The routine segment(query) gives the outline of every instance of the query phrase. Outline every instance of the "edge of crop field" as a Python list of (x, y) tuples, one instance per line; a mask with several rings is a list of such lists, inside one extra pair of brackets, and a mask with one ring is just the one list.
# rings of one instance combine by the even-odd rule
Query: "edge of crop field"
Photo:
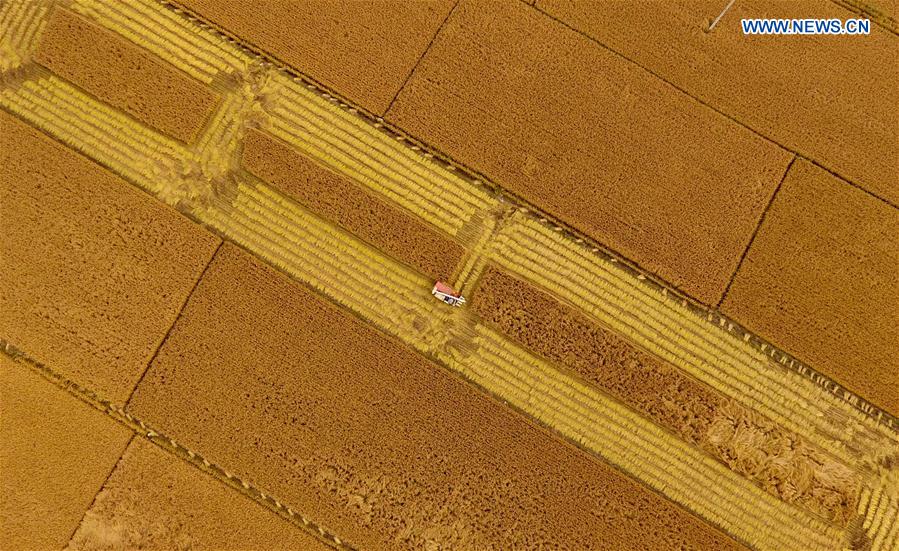
[(536, 207), (521, 197), (504, 189), (478, 171), (408, 134), (383, 118), (352, 102), (333, 89), (296, 69), (269, 52), (242, 39), (233, 33), (172, 0), (155, 0), (165, 7), (188, 18), (203, 29), (214, 32), (247, 53), (261, 59), (282, 74), (300, 81), (325, 99), (354, 115), (361, 117), (392, 139), (402, 143), (421, 156), (437, 162), (440, 167), (455, 173), (470, 183), (484, 188), (489, 193), (506, 198), (521, 206), (519, 210), (579, 243), (585, 243), (602, 259), (616, 262), (627, 271), (630, 276), (653, 289), (672, 294), (695, 314), (705, 318), (709, 324), (720, 326), (772, 360), (812, 381), (823, 390), (836, 396), (861, 412), (899, 434), (899, 418), (829, 377), (819, 372), (722, 313), (698, 301), (663, 279), (643, 268), (637, 263), (620, 255), (566, 223)]
[(135, 434), (143, 437), (170, 454), (184, 461), (223, 484), (239, 492), (315, 538), (336, 549), (354, 550), (354, 548), (331, 531), (282, 503), (276, 498), (259, 487), (233, 474), (229, 470), (161, 433), (135, 416), (125, 411), (124, 407), (118, 405), (102, 397), (92, 390), (69, 379), (36, 360), (0, 336), (0, 353), (12, 359), (14, 363), (19, 364), (37, 373), (50, 383), (129, 429)]

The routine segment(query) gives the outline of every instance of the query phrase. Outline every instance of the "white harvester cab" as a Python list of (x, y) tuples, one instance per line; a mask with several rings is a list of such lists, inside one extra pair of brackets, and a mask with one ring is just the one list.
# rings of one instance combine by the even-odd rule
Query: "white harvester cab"
[(461, 296), (461, 293), (457, 292), (450, 286), (440, 281), (437, 281), (432, 290), (432, 295), (444, 302), (452, 306), (460, 306), (466, 302), (464, 297)]

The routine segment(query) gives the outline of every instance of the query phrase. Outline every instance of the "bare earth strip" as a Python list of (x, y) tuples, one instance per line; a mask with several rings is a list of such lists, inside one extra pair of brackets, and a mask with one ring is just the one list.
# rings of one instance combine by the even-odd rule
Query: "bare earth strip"
[(513, 193), (631, 259), (702, 302), (713, 305), (720, 299), (764, 208), (792, 157), (785, 151), (709, 109), (637, 67), (518, 1), (474, 2), (465, 0), (456, 8), (385, 118), (494, 180)]
[(35, 358), (120, 403), (126, 400), (218, 245), (219, 239), (106, 170), (6, 112), (0, 111), (0, 231), (0, 336), (29, 351)]
[(848, 36), (744, 36), (739, 22), (744, 18), (852, 18), (856, 15), (831, 1), (782, 2), (777, 0), (743, 0), (736, 2), (711, 32), (705, 32), (711, 19), (716, 17), (727, 3), (717, 0), (685, 2), (605, 2), (588, 5), (567, 0), (539, 0), (537, 6), (704, 102), (780, 144), (808, 158), (895, 205), (899, 204), (899, 107), (899, 36), (873, 24), (870, 35)]
[(37, 374), (0, 352), (0, 482), (0, 542), (5, 549), (58, 549), (65, 545), (131, 438), (131, 432), (114, 421), (50, 384)]
[[(545, 547), (590, 549), (633, 544), (637, 537), (643, 549), (664, 549), (679, 545), (713, 548), (737, 547), (731, 540), (605, 465), (550, 435), (391, 339), (387, 338), (231, 245), (223, 246), (134, 397), (129, 410), (192, 447), (203, 450), (235, 468), (237, 474), (277, 491), (283, 501), (315, 512), (350, 543), (367, 549), (405, 548), (416, 549), (432, 546), (523, 548)], [(230, 347), (218, 346), (224, 336)]]
[(722, 306), (724, 312), (744, 321), (752, 330), (772, 335), (774, 343), (796, 352), (798, 356), (894, 414), (899, 414), (899, 248), (899, 211), (845, 184), (825, 171), (807, 162), (797, 162), (792, 167), (737, 275)]
[(171, 549), (285, 549), (322, 550), (331, 548), (319, 540), (289, 524), (244, 496), (237, 493), (143, 438), (134, 438), (82, 520), (68, 545), (68, 550)]
[(192, 79), (147, 51), (108, 31), (77, 14), (57, 7), (51, 15), (35, 56), (36, 60), (58, 75), (71, 81), (99, 98), (124, 111), (150, 126), (183, 142), (190, 143), (195, 140), (214, 110), (220, 98), (203, 84)]
[(348, 179), (321, 166), (284, 143), (261, 132), (250, 130), (245, 137), (242, 158), (244, 168), (317, 214), (336, 223), (365, 240), (435, 279), (449, 281), (464, 254), (464, 248), (456, 242), (430, 228), (421, 221), (385, 202)]

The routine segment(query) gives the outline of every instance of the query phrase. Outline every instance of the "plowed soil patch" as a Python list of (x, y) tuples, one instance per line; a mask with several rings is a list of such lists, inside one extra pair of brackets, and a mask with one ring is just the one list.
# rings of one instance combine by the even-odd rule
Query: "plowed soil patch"
[(0, 540), (4, 549), (58, 549), (64, 546), (131, 438), (130, 431), (54, 385), (27, 367), (0, 353)]
[(773, 342), (895, 415), (899, 415), (899, 264), (899, 212), (809, 163), (796, 161), (769, 211), (722, 306), (724, 312), (746, 324), (752, 330), (769, 336)]
[(449, 280), (465, 252), (462, 246), (428, 226), (420, 220), (366, 191), (358, 184), (320, 165), (283, 142), (258, 131), (252, 130), (246, 134), (242, 160), (244, 168), (291, 197), (313, 212), (341, 226), (352, 233), (435, 279)]
[(456, 9), (388, 113), (387, 118), (545, 210), (646, 267), (702, 301), (717, 303), (764, 209), (791, 157), (784, 151), (716, 113), (634, 65), (522, 3), (463, 1)]
[(205, 86), (142, 48), (74, 13), (57, 7), (49, 19), (34, 59), (55, 73), (81, 87), (98, 98), (127, 113), (155, 129), (187, 143), (193, 142), (218, 104), (219, 97)]
[(0, 309), (0, 336), (58, 372), (116, 402), (124, 403), (173, 321), (217, 245), (218, 239), (105, 169), (0, 110)]
[(419, 356), (235, 248), (225, 244), (213, 262), (136, 394), (131, 410), (183, 443), (228, 466), (299, 510), (314, 512), (314, 519), (354, 545), (366, 549), (450, 547), (461, 548), (605, 548), (637, 545), (645, 549), (668, 549), (682, 544), (706, 549), (734, 547), (734, 543), (705, 524), (597, 460), (563, 442)]

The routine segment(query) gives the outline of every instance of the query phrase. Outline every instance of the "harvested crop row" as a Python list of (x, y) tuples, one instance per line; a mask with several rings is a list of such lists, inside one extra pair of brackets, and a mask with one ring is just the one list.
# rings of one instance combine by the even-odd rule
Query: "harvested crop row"
[(71, 5), (71, 9), (91, 19), (160, 57), (199, 81), (209, 85), (219, 74), (244, 70), (250, 58), (240, 50), (222, 42), (216, 34), (176, 15), (156, 0), (134, 0), (127, 2), (108, 2), (101, 0), (75, 0)]
[(363, 163), (357, 158), (348, 155), (339, 149), (335, 149), (316, 134), (310, 133), (288, 115), (274, 111), (278, 118), (274, 118), (269, 132), (296, 147), (307, 155), (338, 172), (382, 194), (390, 200), (434, 224), (439, 229), (450, 235), (454, 235), (472, 213), (463, 211), (461, 207), (450, 202), (443, 208), (438, 207), (439, 199), (433, 195), (413, 194), (401, 188), (398, 193), (384, 187), (383, 176)]
[(50, 17), (35, 56), (35, 60), (60, 76), (83, 88), (93, 95), (158, 130), (188, 144), (193, 142), (205, 125), (219, 101), (219, 97), (202, 83), (192, 79), (149, 52), (81, 16), (66, 9), (56, 7)]
[(34, 50), (35, 40), (40, 34), (46, 23), (45, 19), (49, 9), (47, 4), (36, 0), (29, 2), (6, 2), (0, 6), (0, 71), (4, 72), (20, 67), (29, 60)]
[[(429, 295), (430, 281), (362, 243), (357, 239), (303, 211), (273, 191), (240, 186), (232, 210), (213, 210), (198, 214), (203, 221), (212, 225), (240, 244), (296, 277), (397, 335), (405, 335), (408, 343), (421, 350), (427, 349), (435, 327), (440, 324), (446, 310)], [(391, 300), (384, 300), (384, 289), (390, 289)]]
[(254, 101), (244, 88), (238, 92), (227, 95), (219, 109), (214, 115), (203, 135), (191, 152), (194, 160), (199, 164), (202, 175), (206, 182), (224, 177), (228, 173), (239, 169), (240, 163), (240, 155), (239, 151), (244, 129), (243, 125), (252, 115)]
[(211, 477), (142, 438), (135, 438), (127, 448), (78, 526), (67, 548), (72, 550), (125, 549), (282, 549), (324, 550), (330, 547)]
[(889, 550), (895, 549), (899, 541), (899, 500), (897, 496), (896, 472), (891, 476), (883, 476), (877, 485), (872, 488), (866, 488), (860, 497), (858, 505), (858, 513), (862, 524), (855, 526), (855, 534), (853, 538), (853, 543), (857, 543), (856, 548), (863, 548), (869, 544), (872, 551)]
[[(865, 460), (879, 461), (884, 450), (895, 449), (897, 435), (874, 419), (856, 410), (852, 404), (830, 393), (805, 377), (771, 363), (770, 359), (733, 335), (698, 316), (674, 298), (650, 289), (637, 279), (591, 252), (587, 246), (574, 243), (534, 220), (518, 215), (505, 226), (496, 240), (493, 260), (511, 272), (520, 274), (600, 320), (635, 343), (695, 377), (743, 403), (756, 403), (756, 409), (779, 424), (834, 454), (850, 466)], [(554, 270), (545, 270), (546, 265), (556, 266)]]
[[(460, 340), (450, 337), (448, 350), (442, 347), (446, 339), (436, 327), (452, 332), (453, 319), (426, 292), (427, 280), (406, 280), (401, 271), (388, 275), (381, 270), (389, 265), (352, 241), (339, 237), (340, 232), (304, 214), (273, 191), (263, 187), (256, 190), (245, 188), (238, 194), (233, 212), (211, 211), (205, 221), (285, 271), (305, 281), (422, 352), (436, 354), (451, 367), (502, 398), (507, 400), (603, 457), (610, 457), (614, 463), (691, 509), (698, 511), (747, 541), (754, 541), (767, 550), (781, 548), (791, 541), (820, 542), (833, 541), (836, 536), (807, 516), (792, 520), (795, 511), (717, 463), (703, 464), (704, 454), (687, 447), (675, 455), (655, 456), (656, 451), (686, 446), (667, 434), (637, 431), (633, 426), (623, 431), (633, 438), (619, 449), (610, 449), (611, 437), (595, 432), (612, 425), (608, 410), (594, 404), (586, 408), (571, 402), (569, 391), (559, 394), (556, 389), (568, 388), (565, 375), (550, 367), (543, 368), (543, 378), (536, 381), (528, 378), (540, 361), (530, 355), (506, 374), (504, 384), (488, 373), (505, 369), (492, 365), (484, 375), (479, 358), (493, 347), (481, 345), (478, 355), (461, 364), (453, 359), (470, 347), (469, 336)], [(735, 503), (737, 510), (722, 511), (719, 507), (721, 503), (735, 495), (748, 496), (758, 493), (756, 498)], [(696, 496), (695, 487), (728, 488), (723, 494), (708, 501), (709, 495)], [(588, 417), (575, 428), (569, 429), (559, 420), (575, 412)], [(383, 288), (394, 289), (396, 300), (385, 303), (372, 298)], [(551, 400), (537, 407), (535, 400), (538, 396)], [(530, 388), (520, 400), (516, 393), (519, 388)], [(696, 480), (714, 472), (712, 481)], [(639, 450), (635, 456), (628, 450)]]
[(407, 187), (425, 191), (437, 189), (452, 196), (455, 203), (469, 204), (473, 209), (481, 209), (493, 200), (487, 191), (457, 174), (452, 166), (444, 166), (433, 160), (433, 154), (415, 147), (411, 147), (398, 138), (385, 133), (380, 122), (373, 123), (359, 116), (355, 108), (338, 105), (335, 99), (304, 85), (296, 79), (277, 74), (272, 77), (273, 91), (276, 95), (275, 102), (286, 110), (297, 115), (302, 115), (308, 121), (327, 122), (327, 129), (342, 140), (342, 147), (357, 154), (366, 154), (371, 164), (392, 171), (408, 179), (405, 183)]
[[(130, 410), (175, 438), (233, 468), (238, 476), (254, 480), (297, 508), (317, 511), (317, 520), (341, 534), (348, 543), (365, 549), (424, 548), (431, 546), (522, 548), (574, 546), (585, 549), (632, 544), (636, 536), (646, 550), (681, 545), (703, 548), (737, 548), (734, 542), (611, 468), (555, 438), (344, 311), (337, 308), (233, 246), (225, 245), (217, 255), (135, 394)], [(223, 338), (241, 346), (220, 347)], [(246, 427), (254, 427), (252, 438), (242, 432)]]
[(582, 232), (626, 256), (708, 305), (717, 303), (792, 155), (704, 106), (617, 55), (520, 1), (464, 1), (460, 2), (384, 117)]
[(427, 226), (421, 221), (378, 198), (348, 179), (321, 166), (281, 141), (256, 130), (246, 132), (243, 144), (242, 164), (246, 169), (316, 214), (334, 222), (389, 254), (437, 280), (450, 280), (465, 253), (461, 245)]
[(496, 202), (481, 187), (461, 178), (381, 131), (365, 121), (285, 77), (275, 76), (272, 80), (272, 98), (269, 110), (275, 117), (272, 122), (273, 130), (300, 137), (313, 142), (305, 147), (321, 150), (315, 156), (327, 156), (338, 162), (347, 174), (400, 203), (406, 201), (421, 210), (423, 216), (437, 217), (455, 229), (475, 212), (489, 207)]
[(838, 549), (843, 536), (842, 531), (802, 510), (774, 497), (694, 446), (689, 444), (575, 376), (560, 371), (543, 360), (513, 344), (508, 339), (485, 326), (478, 324), (473, 342), (476, 354), (469, 343), (449, 351), (450, 357), (442, 359), (467, 378), (587, 449), (592, 451), (662, 494), (759, 549), (778, 550), (788, 548), (817, 549)]
[(270, 2), (261, 10), (251, 3), (198, 0), (179, 0), (181, 4), (292, 65), (302, 67), (315, 79), (339, 90), (370, 111), (382, 115), (453, 6), (453, 0), (443, 0), (410, 4), (382, 2), (337, 1), (289, 3)]
[(130, 118), (55, 76), (41, 74), (37, 78), (26, 81), (16, 88), (0, 88), (0, 104), (62, 141), (83, 152), (130, 180), (155, 193), (171, 184), (176, 171), (161, 179), (160, 166), (176, 164), (177, 160), (186, 157), (186, 151), (174, 141), (136, 123)]
[(721, 309), (753, 330), (772, 337), (773, 341), (894, 415), (899, 415), (899, 249), (899, 211), (804, 160), (795, 162), (786, 177), (736, 275)]
[[(788, 413), (790, 406), (799, 408), (805, 403), (797, 391), (805, 390), (821, 399), (830, 397), (831, 401), (852, 412), (852, 406), (827, 394), (825, 389), (815, 388), (813, 382), (797, 377), (793, 377), (793, 386), (778, 379), (788, 372), (776, 369), (765, 358), (742, 364), (763, 369), (779, 377), (760, 377), (761, 371), (739, 371), (740, 364), (731, 361), (735, 356), (715, 356), (715, 351), (706, 347), (694, 348), (691, 342), (683, 342), (680, 326), (663, 325), (657, 328), (643, 321), (653, 321), (651, 316), (635, 321), (634, 315), (639, 308), (639, 303), (637, 307), (609, 314), (601, 309), (599, 319), (633, 342), (645, 345), (646, 349), (670, 362), (728, 396), (752, 400), (757, 395), (759, 401), (750, 402), (784, 427), (803, 436), (849, 465), (863, 464), (862, 456), (877, 461), (891, 444), (889, 438), (863, 423), (872, 420), (857, 411), (854, 421), (860, 432), (849, 435), (833, 430), (827, 433), (819, 432), (815, 425), (801, 425), (797, 418), (803, 414), (809, 416), (817, 425), (829, 428), (846, 419), (840, 415), (833, 415), (834, 410), (821, 409), (832, 413), (829, 419), (817, 419), (801, 408), (793, 418)], [(537, 259), (503, 251), (494, 258), (497, 264), (514, 273), (522, 275), (561, 296), (567, 294), (558, 291), (566, 288), (566, 277), (536, 269), (526, 263)], [(584, 311), (591, 312), (592, 303), (606, 306), (606, 302), (586, 303), (575, 294), (570, 300)], [(598, 300), (608, 300), (609, 296), (600, 291)], [(767, 383), (773, 390), (764, 389)]]
[(106, 170), (4, 111), (0, 111), (0, 236), (0, 281), (4, 282), (0, 302), (0, 336), (26, 350), (39, 361), (120, 404), (126, 400), (220, 241), (215, 237)]
[(132, 434), (129, 430), (48, 382), (39, 375), (0, 351), (0, 480), (0, 541), (5, 549), (61, 549), (78, 524), (79, 520), (127, 445)]
[[(780, 499), (799, 505), (829, 521), (843, 526), (849, 520), (860, 484), (857, 475), (803, 440), (708, 387), (686, 376), (675, 368), (640, 350), (571, 307), (538, 288), (491, 266), (483, 273), (472, 301), (472, 310), (496, 328), (526, 348), (545, 358), (571, 368), (587, 380), (691, 443), (696, 445)], [(746, 447), (743, 438), (749, 438), (753, 445)]]

